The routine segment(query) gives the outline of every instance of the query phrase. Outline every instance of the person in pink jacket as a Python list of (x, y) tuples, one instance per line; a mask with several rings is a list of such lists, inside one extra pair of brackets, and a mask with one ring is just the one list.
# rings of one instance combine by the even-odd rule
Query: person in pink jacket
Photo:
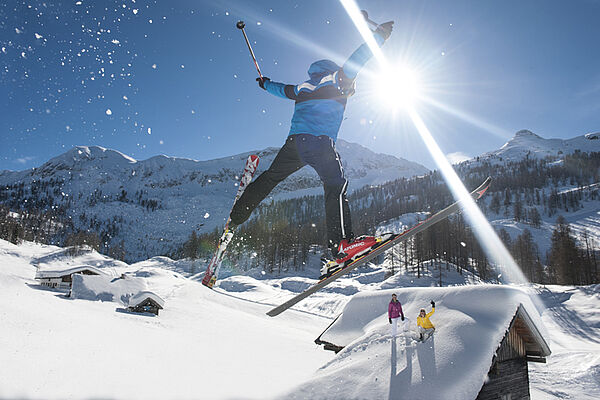
[(404, 321), (404, 316), (401, 304), (397, 299), (396, 294), (392, 294), (392, 298), (389, 304), (388, 309), (388, 315), (389, 323), (392, 325), (391, 330), (392, 337), (397, 337), (397, 322), (398, 318), (401, 318), (401, 321)]

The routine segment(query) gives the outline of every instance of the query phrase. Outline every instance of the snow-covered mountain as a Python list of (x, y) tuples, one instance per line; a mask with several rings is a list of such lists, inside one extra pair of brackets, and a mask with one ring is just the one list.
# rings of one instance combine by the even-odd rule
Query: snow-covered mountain
[[(520, 130), (502, 147), (461, 163), (456, 167), (467, 175), (471, 173), (491, 175), (493, 180), (489, 195), (480, 202), (488, 206), (487, 216), (491, 224), (498, 230), (503, 229), (514, 239), (526, 229), (531, 233), (543, 259), (550, 248), (550, 240), (558, 215), (563, 215), (569, 223), (575, 236), (581, 240), (584, 234), (589, 234), (594, 241), (600, 241), (600, 204), (595, 193), (600, 186), (597, 177), (599, 172), (585, 171), (589, 178), (582, 179), (581, 166), (574, 162), (569, 166), (565, 165), (565, 156), (581, 153), (600, 153), (600, 133), (592, 133), (576, 136), (570, 139), (546, 139), (528, 130)], [(539, 226), (532, 226), (525, 217), (515, 218), (515, 204), (520, 204), (525, 215), (536, 209), (541, 218)], [(569, 196), (577, 197), (578, 203), (569, 207), (560, 207), (549, 213), (550, 201), (560, 198), (563, 204)], [(500, 200), (501, 205), (497, 212), (491, 211), (494, 195)], [(563, 171), (550, 173), (551, 168)], [(532, 162), (522, 163), (527, 160)]]
[(505, 161), (517, 161), (527, 157), (543, 158), (547, 157), (556, 158), (579, 151), (584, 152), (600, 152), (600, 134), (591, 133), (564, 140), (562, 139), (546, 139), (528, 130), (521, 130), (516, 133), (514, 137), (504, 144), (500, 149), (486, 153), (477, 158), (482, 159), (493, 159)]
[[(277, 147), (206, 161), (199, 161), (170, 157), (162, 155), (139, 161), (117, 151), (96, 146), (78, 146), (50, 160), (38, 168), (19, 172), (0, 171), (0, 198), (15, 202), (14, 206), (33, 202), (40, 209), (64, 208), (76, 227), (87, 228), (91, 226), (97, 231), (111, 232), (111, 243), (124, 242), (128, 260), (137, 260), (166, 253), (180, 247), (194, 229), (205, 233), (224, 223), (231, 206), (245, 161), (249, 154), (258, 154), (261, 159), (257, 174), (269, 167), (277, 152)], [(419, 164), (384, 154), (377, 154), (359, 145), (339, 140), (336, 146), (343, 161), (346, 175), (350, 182), (349, 191), (368, 185), (376, 185), (403, 177), (426, 174), (428, 170)], [(315, 171), (308, 167), (295, 173), (279, 185), (273, 193), (273, 198), (286, 198), (322, 193), (322, 185)]]

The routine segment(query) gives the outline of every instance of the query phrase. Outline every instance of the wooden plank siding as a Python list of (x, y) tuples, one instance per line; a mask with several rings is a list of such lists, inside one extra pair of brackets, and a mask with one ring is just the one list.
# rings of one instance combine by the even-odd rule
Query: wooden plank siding
[(477, 400), (500, 400), (504, 399), (517, 400), (530, 400), (528, 372), (528, 365), (525, 358), (517, 358), (495, 363), (488, 374), (488, 379), (482, 388), (478, 395)]
[(491, 367), (488, 373), (488, 379), (484, 384), (478, 395), (477, 400), (500, 400), (504, 399), (519, 400), (530, 399), (527, 357), (527, 340), (531, 339), (531, 335), (525, 323), (516, 315), (515, 315), (505, 336), (502, 341), (493, 358)]
[(516, 318), (516, 323), (513, 324), (504, 338), (496, 354), (496, 361), (500, 362), (526, 356), (525, 343), (517, 328), (518, 323), (520, 320)]
[(143, 313), (148, 312), (157, 315), (159, 314), (159, 311), (162, 307), (154, 301), (152, 299), (148, 298), (139, 304), (135, 306), (130, 306), (128, 310), (139, 313)]
[[(74, 274), (68, 274), (61, 277), (63, 283), (64, 282), (72, 283), (72, 275)], [(76, 273), (86, 275), (98, 275), (98, 274), (92, 271), (88, 270), (84, 270)]]

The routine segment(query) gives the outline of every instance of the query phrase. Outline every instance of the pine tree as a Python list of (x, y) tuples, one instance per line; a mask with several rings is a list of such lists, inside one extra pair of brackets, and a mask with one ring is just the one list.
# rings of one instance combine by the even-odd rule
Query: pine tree
[(537, 208), (536, 207), (532, 207), (529, 211), (529, 221), (534, 228), (540, 228), (541, 224), (541, 217), (539, 212)]
[(551, 238), (551, 246), (549, 258), (549, 263), (555, 283), (566, 285), (575, 285), (580, 282), (578, 278), (580, 265), (578, 250), (575, 241), (572, 236), (569, 224), (563, 216), (559, 216), (556, 221), (556, 225)]
[(524, 275), (531, 281), (535, 281), (536, 266), (536, 262), (539, 258), (538, 253), (538, 248), (534, 241), (531, 233), (528, 229), (524, 229), (523, 233), (517, 237), (513, 246), (513, 253), (515, 256), (515, 260), (520, 267)]

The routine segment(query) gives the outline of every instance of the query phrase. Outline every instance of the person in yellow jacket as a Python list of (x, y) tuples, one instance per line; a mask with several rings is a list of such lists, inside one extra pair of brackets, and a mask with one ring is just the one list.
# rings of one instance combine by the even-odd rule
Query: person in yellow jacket
[(434, 314), (435, 310), (435, 303), (432, 299), (431, 304), (432, 308), (431, 312), (427, 313), (425, 309), (421, 309), (418, 317), (417, 318), (417, 328), (419, 333), (419, 337), (421, 341), (425, 341), (434, 333), (435, 329), (434, 325), (432, 323), (429, 318)]

